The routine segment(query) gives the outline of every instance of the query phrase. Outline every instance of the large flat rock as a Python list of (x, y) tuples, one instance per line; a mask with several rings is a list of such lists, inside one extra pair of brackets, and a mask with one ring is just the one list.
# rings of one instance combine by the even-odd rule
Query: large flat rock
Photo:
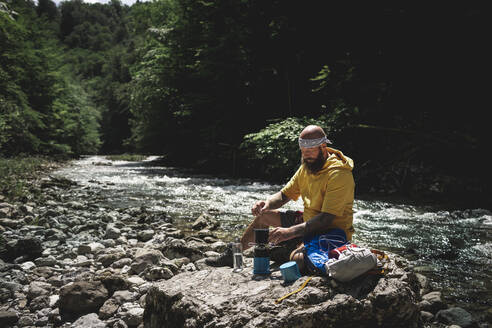
[(223, 267), (179, 274), (168, 280), (155, 283), (148, 291), (144, 316), (145, 327), (318, 327), (322, 326), (331, 327), (420, 327), (420, 315), (417, 304), (418, 289), (415, 274), (398, 269), (383, 277), (375, 275), (367, 275), (360, 277), (349, 283), (337, 283), (327, 277), (314, 277), (301, 292), (291, 296), (278, 305), (273, 302), (285, 294), (298, 289), (308, 277), (302, 277), (292, 284), (285, 285), (277, 270), (270, 276), (259, 279), (251, 274), (251, 267), (237, 274), (230, 268)]

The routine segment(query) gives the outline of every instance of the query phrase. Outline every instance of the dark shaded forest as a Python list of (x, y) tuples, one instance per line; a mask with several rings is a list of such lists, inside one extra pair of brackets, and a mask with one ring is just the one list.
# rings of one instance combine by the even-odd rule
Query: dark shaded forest
[(0, 156), (9, 157), (24, 155), (77, 156), (83, 154), (141, 153), (162, 155), (165, 164), (193, 168), (209, 173), (284, 182), (294, 171), (301, 157), (295, 139), (306, 124), (314, 123), (323, 126), (336, 147), (356, 161), (355, 176), (359, 195), (391, 195), (422, 201), (429, 200), (490, 207), (491, 175), (486, 158), (491, 146), (488, 115), (488, 42), (490, 11), (472, 3), (438, 4), (367, 2), (360, 4), (325, 1), (319, 2), (236, 0), (223, 1), (165, 0), (136, 3), (129, 7), (116, 0), (106, 4), (88, 4), (79, 0), (65, 1), (57, 6), (51, 1), (0, 0)]

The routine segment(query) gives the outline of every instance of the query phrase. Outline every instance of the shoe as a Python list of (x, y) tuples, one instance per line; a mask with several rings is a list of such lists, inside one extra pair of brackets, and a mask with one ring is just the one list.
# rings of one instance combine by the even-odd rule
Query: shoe
[(216, 257), (210, 258), (206, 258), (205, 263), (210, 266), (217, 267), (228, 266), (232, 268), (233, 266), (233, 259), (232, 246), (228, 245), (225, 251), (220, 255)]

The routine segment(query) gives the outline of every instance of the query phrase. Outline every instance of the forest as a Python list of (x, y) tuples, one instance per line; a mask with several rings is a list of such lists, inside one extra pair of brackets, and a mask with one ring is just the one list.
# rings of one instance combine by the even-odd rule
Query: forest
[(418, 200), (434, 200), (490, 207), (491, 175), (486, 158), (491, 145), (489, 128), (488, 71), (490, 52), (487, 45), (490, 10), (471, 2), (433, 3), (366, 2), (362, 3), (237, 0), (157, 0), (124, 5), (119, 0), (91, 4), (78, 0), (62, 1), (58, 5), (50, 0), (0, 0), (0, 157), (9, 158), (37, 155), (69, 158), (89, 154), (158, 154), (166, 165), (191, 168), (213, 174), (285, 182), (299, 165), (300, 156), (296, 139), (306, 124), (320, 124), (334, 142), (333, 147), (341, 150), (355, 161), (354, 175), (359, 195), (392, 195)]

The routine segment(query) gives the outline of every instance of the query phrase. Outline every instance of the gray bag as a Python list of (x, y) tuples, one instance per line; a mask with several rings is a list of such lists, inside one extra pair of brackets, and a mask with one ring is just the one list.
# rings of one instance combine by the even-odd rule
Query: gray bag
[(331, 277), (342, 282), (346, 282), (351, 280), (372, 269), (376, 268), (378, 260), (376, 255), (372, 253), (369, 249), (365, 248), (352, 246), (341, 252), (338, 259), (333, 258), (326, 262), (325, 265), (326, 273)]

